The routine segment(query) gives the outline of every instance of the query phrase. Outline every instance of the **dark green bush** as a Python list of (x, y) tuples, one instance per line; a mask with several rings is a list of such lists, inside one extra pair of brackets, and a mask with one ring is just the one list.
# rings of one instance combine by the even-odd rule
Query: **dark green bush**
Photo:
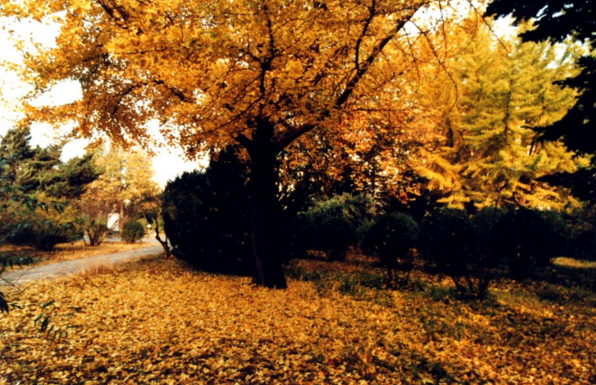
[(538, 263), (542, 263), (538, 267), (545, 267), (552, 264), (555, 258), (567, 254), (570, 246), (572, 235), (571, 227), (568, 224), (561, 213), (551, 210), (545, 210), (543, 211), (539, 211), (539, 213), (545, 221), (548, 230), (549, 238), (545, 240), (549, 243), (549, 252), (550, 250), (549, 258), (540, 259)]
[(524, 279), (530, 277), (538, 267), (549, 265), (556, 256), (559, 250), (556, 244), (559, 240), (555, 225), (549, 222), (540, 211), (521, 208), (509, 212), (500, 220), (495, 229), (499, 236), (498, 252), (508, 261), (511, 275), (516, 279)]
[[(365, 239), (366, 249), (372, 251), (379, 259), (382, 265), (387, 269), (388, 275), (388, 284), (390, 287), (407, 284), (413, 265), (415, 253), (413, 249), (416, 245), (419, 234), (419, 226), (409, 215), (400, 213), (387, 213), (380, 216), (377, 220), (370, 228)], [(397, 269), (404, 273), (399, 278), (395, 276), (394, 271)]]
[(472, 219), (472, 223), (475, 232), (478, 256), (478, 260), (484, 267), (498, 267), (501, 262), (500, 247), (501, 237), (497, 230), (498, 223), (502, 220), (507, 212), (503, 209), (492, 207), (487, 207), (479, 211)]
[(237, 159), (231, 149), (220, 154), (217, 160), (213, 160), (205, 172), (185, 173), (167, 185), (164, 192), (162, 204), (165, 231), (172, 245), (172, 253), (178, 258), (186, 261), (197, 268), (206, 271), (248, 275), (252, 274), (253, 259), (250, 240), (251, 217), (250, 212), (250, 192), (247, 182), (247, 167)]
[[(463, 210), (451, 209), (440, 209), (432, 211), (426, 215), (422, 223), (422, 231), (420, 245), (420, 250), (426, 258), (433, 261), (440, 272), (448, 275), (453, 281), (458, 291), (462, 296), (482, 299), (487, 295), (491, 279), (493, 275), (490, 268), (492, 264), (479, 252), (476, 232), (474, 224)], [(483, 225), (479, 228), (490, 225), (489, 218), (482, 215), (477, 221)], [(481, 232), (487, 231), (485, 227)]]
[(427, 259), (433, 261), (440, 271), (451, 276), (462, 276), (468, 273), (467, 264), (474, 257), (476, 245), (475, 242), (475, 233), (471, 222), (467, 215), (463, 210), (443, 208), (430, 211), (424, 218), (421, 225), (422, 229), (420, 246), (420, 250)]
[(124, 223), (121, 235), (122, 240), (129, 243), (134, 243), (142, 238), (145, 234), (145, 229), (143, 225), (139, 222), (135, 220), (130, 220)]
[(596, 227), (591, 227), (593, 228), (582, 229), (576, 232), (571, 239), (569, 247), (570, 256), (580, 259), (596, 260)]
[(279, 192), (277, 204), (278, 213), (276, 231), (273, 247), (282, 259), (284, 263), (288, 263), (291, 259), (305, 257), (309, 248), (310, 231), (304, 217), (298, 214), (307, 210), (311, 199), (312, 192), (310, 191), (311, 187), (305, 181), (300, 181), (299, 183), (288, 188), (285, 184), (278, 184)]
[(56, 244), (71, 242), (75, 241), (81, 238), (83, 234), (81, 230), (72, 224), (68, 223), (55, 223), (49, 220), (31, 220), (21, 222), (10, 230), (9, 234), (5, 237), (7, 242), (16, 245), (30, 246), (42, 251), (51, 251)]
[(326, 200), (315, 200), (313, 204), (301, 217), (308, 229), (310, 242), (309, 249), (324, 251), (329, 260), (344, 260), (350, 246), (357, 243), (368, 221), (372, 218), (373, 212), (372, 200), (366, 196), (360, 195), (355, 196), (345, 193)]

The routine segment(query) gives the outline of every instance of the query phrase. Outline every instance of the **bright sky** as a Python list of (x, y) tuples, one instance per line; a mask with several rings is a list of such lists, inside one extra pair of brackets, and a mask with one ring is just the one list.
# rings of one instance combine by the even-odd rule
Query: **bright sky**
[[(35, 42), (51, 48), (59, 31), (56, 26), (31, 23), (8, 24), (5, 20), (0, 20), (0, 60), (20, 63), (21, 57), (11, 42), (11, 36), (30, 38)], [(0, 136), (4, 135), (6, 131), (14, 126), (19, 117), (18, 106), (18, 98), (24, 96), (28, 90), (26, 85), (20, 82), (15, 74), (6, 71), (0, 67)], [(154, 180), (162, 186), (175, 177), (185, 171), (191, 171), (198, 167), (198, 162), (186, 162), (180, 151), (161, 149), (157, 149), (157, 154), (152, 160), (155, 173)], [(56, 86), (39, 104), (62, 104), (70, 102), (79, 98), (81, 93), (80, 88), (77, 83), (66, 83)], [(32, 133), (32, 145), (45, 147), (55, 141), (60, 134), (48, 125), (36, 124), (31, 127)], [(85, 154), (85, 148), (88, 142), (84, 140), (76, 140), (67, 144), (64, 148), (63, 156), (64, 160)]]

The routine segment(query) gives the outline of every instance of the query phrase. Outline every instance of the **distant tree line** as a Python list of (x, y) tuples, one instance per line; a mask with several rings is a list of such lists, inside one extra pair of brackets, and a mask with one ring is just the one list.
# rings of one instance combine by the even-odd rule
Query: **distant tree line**
[(51, 251), (57, 244), (84, 239), (89, 246), (98, 246), (108, 234), (107, 217), (110, 212), (119, 213), (122, 227), (126, 218), (133, 220), (141, 218), (160, 191), (152, 178), (152, 168), (146, 157), (135, 153), (126, 153), (119, 149), (106, 150), (101, 147), (90, 150), (85, 156), (72, 158), (67, 161), (62, 160), (63, 145), (51, 145), (45, 148), (32, 146), (30, 129), (25, 126), (8, 130), (0, 142), (0, 156), (2, 160), (0, 175), (3, 185), (11, 188), (11, 193), (0, 198), (1, 235), (4, 243), (33, 247), (40, 250)]

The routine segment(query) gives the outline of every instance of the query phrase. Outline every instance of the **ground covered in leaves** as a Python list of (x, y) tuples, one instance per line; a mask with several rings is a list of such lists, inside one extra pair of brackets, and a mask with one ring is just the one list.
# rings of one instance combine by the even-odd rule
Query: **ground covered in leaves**
[[(195, 272), (176, 261), (152, 258), (117, 268), (103, 268), (58, 281), (37, 283), (22, 293), (12, 293), (17, 308), (0, 317), (0, 384), (389, 384), (596, 384), (596, 302), (593, 266), (567, 260), (537, 280), (520, 284), (504, 279), (496, 284), (489, 299), (481, 303), (458, 299), (447, 279), (417, 272), (409, 289), (400, 291), (382, 290), (382, 273), (360, 259), (341, 264), (301, 260), (291, 266), (288, 291), (276, 291), (252, 287), (249, 278), (218, 276)], [(39, 332), (40, 321), (50, 316), (44, 333)]]

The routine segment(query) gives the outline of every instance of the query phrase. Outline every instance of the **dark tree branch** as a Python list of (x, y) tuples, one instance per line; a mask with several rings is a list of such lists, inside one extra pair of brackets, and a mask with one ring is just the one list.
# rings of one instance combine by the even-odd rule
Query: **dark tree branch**
[(358, 38), (356, 42), (355, 55), (355, 62), (356, 70), (359, 71), (360, 69), (360, 51), (361, 45), (375, 16), (376, 0), (372, 0), (371, 8), (370, 6), (369, 11), (370, 12), (369, 16), (365, 22), (362, 32)]
[(418, 8), (416, 8), (408, 15), (398, 23), (396, 25), (384, 38), (379, 41), (370, 54), (362, 64), (351, 79), (348, 82), (344, 91), (340, 94), (335, 103), (335, 107), (338, 108), (344, 105), (344, 104), (353, 93), (356, 87), (360, 81), (368, 71), (379, 55), (387, 45), (388, 43), (392, 41), (407, 23), (411, 20)]
[(236, 141), (245, 148), (246, 148), (249, 153), (251, 153), (253, 148), (253, 142), (247, 136), (242, 133), (239, 133), (235, 138)]

